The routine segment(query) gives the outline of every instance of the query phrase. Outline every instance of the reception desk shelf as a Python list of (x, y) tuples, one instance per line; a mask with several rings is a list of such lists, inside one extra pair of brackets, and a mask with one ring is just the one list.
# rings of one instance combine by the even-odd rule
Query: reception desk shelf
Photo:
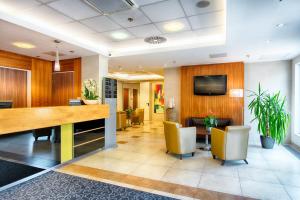
[(74, 143), (73, 147), (74, 151), (74, 157), (77, 157), (90, 152), (104, 147), (105, 125), (105, 120), (103, 119), (97, 119), (99, 120), (94, 120), (76, 123), (74, 125)]

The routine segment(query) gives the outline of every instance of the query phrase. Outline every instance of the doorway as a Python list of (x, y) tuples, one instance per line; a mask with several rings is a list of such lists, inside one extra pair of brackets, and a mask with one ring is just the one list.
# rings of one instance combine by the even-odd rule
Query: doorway
[(124, 88), (123, 91), (123, 110), (127, 110), (129, 107), (129, 89), (128, 88)]
[(138, 90), (137, 89), (133, 89), (133, 109), (136, 109), (138, 106)]

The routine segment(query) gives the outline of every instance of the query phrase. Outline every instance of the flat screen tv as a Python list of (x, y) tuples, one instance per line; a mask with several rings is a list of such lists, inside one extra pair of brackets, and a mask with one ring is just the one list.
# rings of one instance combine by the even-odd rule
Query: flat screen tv
[(227, 86), (227, 75), (210, 75), (208, 76), (195, 76), (194, 79), (194, 94), (197, 95), (209, 96), (220, 95), (224, 95), (226, 94)]

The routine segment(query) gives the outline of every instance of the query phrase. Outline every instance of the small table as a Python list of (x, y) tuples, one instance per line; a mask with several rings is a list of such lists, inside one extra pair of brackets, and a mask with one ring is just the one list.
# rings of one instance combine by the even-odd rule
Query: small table
[(200, 133), (201, 135), (205, 135), (205, 144), (201, 147), (199, 148), (205, 151), (210, 151), (211, 150), (211, 146), (208, 141), (208, 138), (211, 133), (211, 131), (210, 130), (206, 130), (206, 131)]

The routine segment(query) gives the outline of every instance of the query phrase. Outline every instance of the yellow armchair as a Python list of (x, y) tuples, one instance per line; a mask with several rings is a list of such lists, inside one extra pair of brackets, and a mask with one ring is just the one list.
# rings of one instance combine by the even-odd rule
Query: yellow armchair
[(250, 127), (248, 126), (227, 126), (225, 130), (225, 131), (216, 128), (212, 128), (211, 133), (211, 152), (214, 159), (218, 158), (222, 160), (222, 165), (224, 165), (226, 160), (244, 160), (246, 164), (248, 164), (247, 160), (247, 156), (248, 144)]
[(193, 153), (192, 154), (193, 157), (196, 150), (196, 127), (181, 128), (181, 125), (177, 123), (168, 121), (164, 121), (164, 130), (166, 145), (167, 151), (166, 153), (170, 152), (171, 153), (178, 154), (180, 155), (180, 159), (182, 159), (183, 154)]

